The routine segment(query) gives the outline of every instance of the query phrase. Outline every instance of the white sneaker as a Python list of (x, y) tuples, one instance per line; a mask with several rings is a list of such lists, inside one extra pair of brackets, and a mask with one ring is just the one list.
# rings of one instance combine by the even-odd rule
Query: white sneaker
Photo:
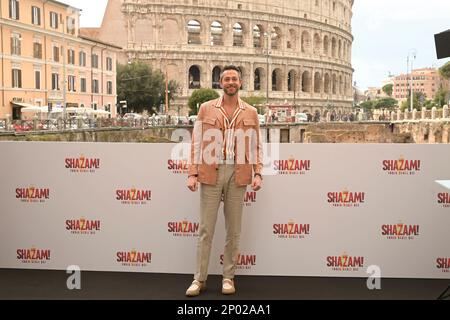
[(201, 282), (197, 280), (194, 280), (187, 290), (186, 292), (186, 296), (191, 297), (197, 296), (201, 293), (200, 292), (205, 290), (206, 288), (206, 282)]
[(222, 284), (222, 294), (229, 295), (233, 294), (236, 292), (234, 284), (234, 280), (232, 279), (223, 279)]

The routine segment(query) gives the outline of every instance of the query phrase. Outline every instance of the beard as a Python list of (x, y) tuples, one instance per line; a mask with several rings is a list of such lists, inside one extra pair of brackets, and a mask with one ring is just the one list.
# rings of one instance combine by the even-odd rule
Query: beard
[(235, 86), (231, 85), (233, 86), (228, 86), (223, 88), (224, 93), (229, 96), (235, 96), (239, 91), (239, 87), (237, 86)]

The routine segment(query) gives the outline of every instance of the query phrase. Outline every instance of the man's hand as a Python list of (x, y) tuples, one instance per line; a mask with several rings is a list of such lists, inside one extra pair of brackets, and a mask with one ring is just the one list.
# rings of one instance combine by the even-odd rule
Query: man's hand
[(194, 192), (198, 190), (198, 184), (197, 177), (195, 176), (190, 176), (189, 178), (188, 176), (187, 187), (193, 192)]
[(257, 191), (261, 189), (262, 185), (262, 180), (260, 176), (258, 175), (256, 175), (253, 180), (252, 185), (252, 189), (253, 191)]

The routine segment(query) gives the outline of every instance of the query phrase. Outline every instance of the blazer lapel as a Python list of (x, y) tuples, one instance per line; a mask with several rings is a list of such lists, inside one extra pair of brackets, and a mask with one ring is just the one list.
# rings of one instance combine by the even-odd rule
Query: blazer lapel
[(218, 122), (221, 129), (223, 130), (224, 128), (224, 121), (223, 116), (219, 110), (218, 108), (214, 108), (215, 116)]
[[(237, 119), (236, 120), (236, 126), (245, 118), (244, 116), (245, 110), (245, 106), (240, 112), (238, 115)], [(240, 97), (239, 99), (239, 106), (240, 108), (242, 104), (243, 106), (243, 101), (240, 100)]]

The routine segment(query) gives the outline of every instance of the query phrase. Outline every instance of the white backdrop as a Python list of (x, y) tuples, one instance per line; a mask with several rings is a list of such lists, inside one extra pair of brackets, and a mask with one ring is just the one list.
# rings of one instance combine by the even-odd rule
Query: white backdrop
[[(450, 148), (446, 145), (348, 144), (284, 144), (266, 146), (268, 156), (262, 190), (255, 194), (249, 190), (245, 203), (240, 263), (236, 274), (303, 276), (367, 277), (366, 269), (371, 265), (380, 266), (382, 277), (419, 278), (450, 278), (450, 192), (434, 180), (450, 180)], [(188, 192), (183, 164), (179, 169), (169, 169), (169, 162), (174, 144), (0, 142), (0, 159), (0, 268), (66, 269), (70, 265), (78, 265), (83, 270), (188, 273), (194, 273), (198, 222), (199, 194)], [(221, 274), (220, 258), (224, 243), (224, 220), (220, 210), (210, 265), (210, 274)], [(125, 190), (125, 194), (147, 194), (146, 198), (130, 203), (117, 200), (118, 190)], [(87, 159), (92, 168), (78, 170), (65, 167), (80, 158)], [(385, 171), (383, 161), (399, 160), (400, 170)], [(273, 170), (279, 160), (288, 167), (295, 169), (295, 164), (303, 165), (301, 170)], [(336, 193), (337, 202), (332, 200), (330, 193)]]

